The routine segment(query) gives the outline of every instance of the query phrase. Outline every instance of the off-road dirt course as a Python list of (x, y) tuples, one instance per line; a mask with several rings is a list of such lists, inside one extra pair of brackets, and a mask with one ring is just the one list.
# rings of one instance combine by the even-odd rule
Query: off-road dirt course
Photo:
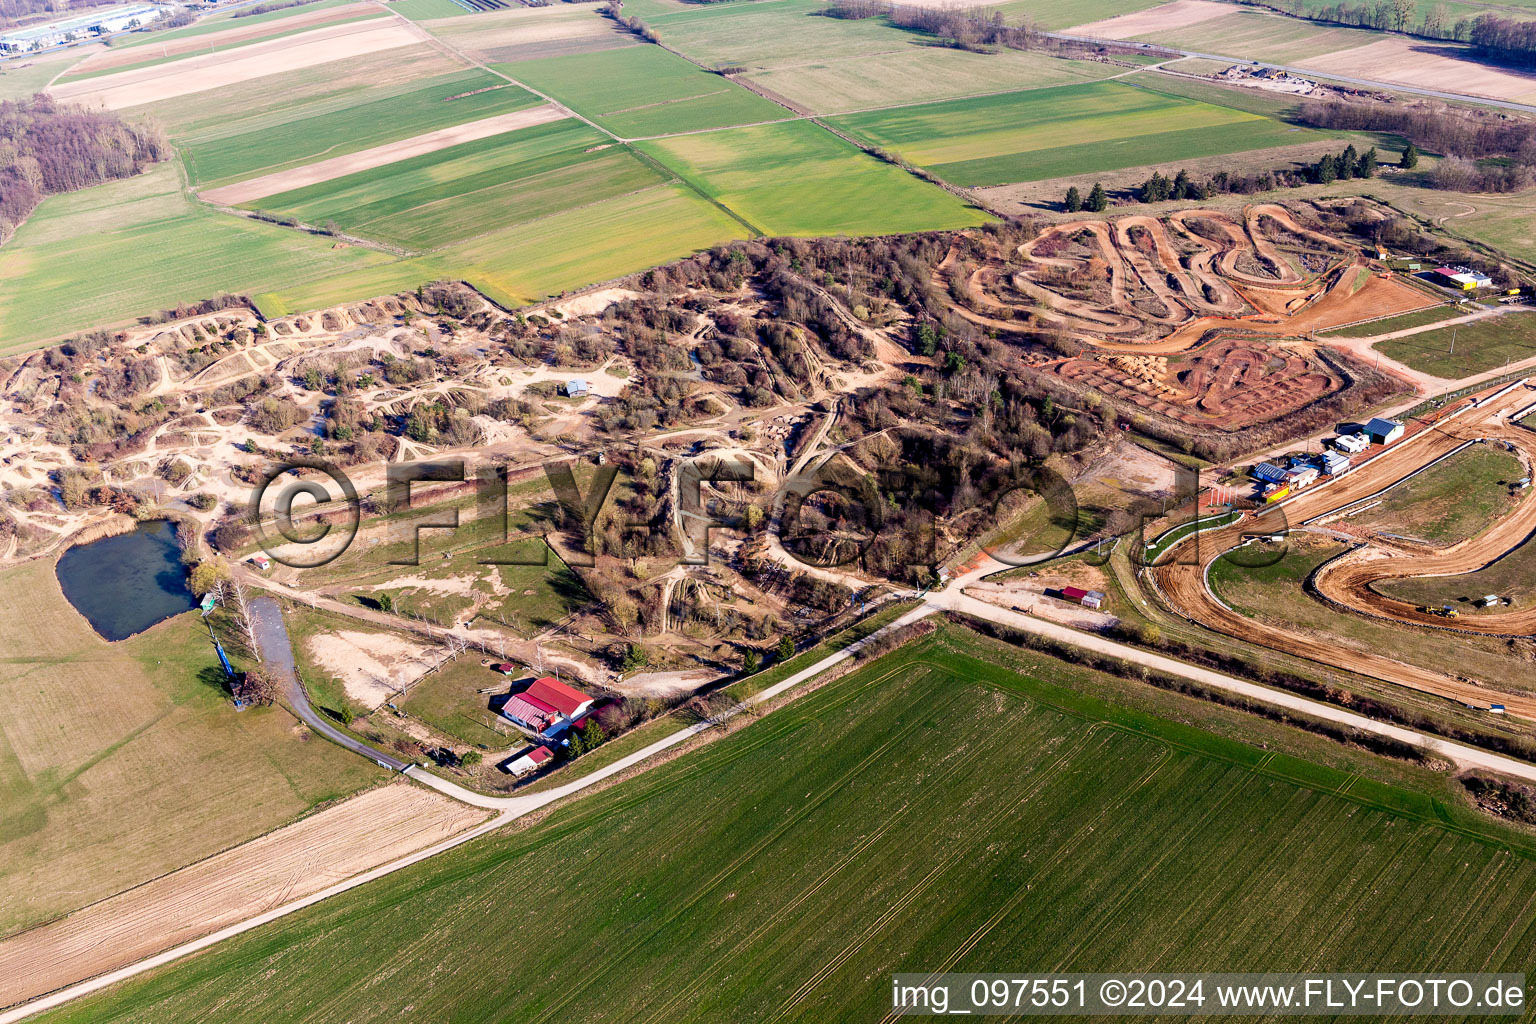
[[(1138, 214), (1109, 220), (1083, 219), (1051, 225), (1007, 255), (982, 243), (986, 257), (963, 280), (968, 304), (957, 307), (963, 315), (988, 327), (1009, 328), (1033, 320), (1083, 344), (1089, 351), (1056, 364), (1053, 372), (1134, 406), (1191, 424), (1210, 423), (1231, 430), (1293, 412), (1338, 390), (1345, 382), (1301, 340), (1313, 331), (1426, 307), (1439, 299), (1374, 267), (1355, 246), (1299, 223), (1290, 210), (1273, 203), (1248, 206), (1240, 221), (1224, 212), (1207, 209), (1180, 210), (1163, 219)], [(939, 269), (954, 276), (969, 257), (959, 242)]]
[(131, 963), (324, 888), (336, 882), (431, 845), (484, 821), (487, 813), (402, 781), (364, 793), (277, 831), (93, 905), (60, 920), (0, 941), (0, 1007), (10, 1006)]
[[(1412, 666), (1382, 654), (1361, 651), (1338, 642), (1256, 620), (1228, 608), (1211, 593), (1207, 584), (1209, 564), (1250, 537), (1323, 520), (1368, 497), (1468, 442), (1487, 437), (1515, 442), (1527, 463), (1536, 451), (1536, 435), (1505, 423), (1506, 417), (1530, 405), (1536, 393), (1521, 385), (1497, 400), (1451, 419), (1447, 416), (1471, 400), (1444, 409), (1433, 424), (1416, 424), (1415, 431), (1328, 486), (1315, 485), (1283, 504), (1283, 518), (1274, 512), (1246, 518), (1233, 526), (1205, 534), (1172, 550), (1171, 560), (1187, 557), (1194, 542), (1198, 555), (1186, 564), (1160, 564), (1151, 571), (1158, 589), (1176, 611), (1195, 622), (1234, 637), (1456, 701), (1481, 706), (1502, 702), (1512, 714), (1536, 719), (1536, 697), (1508, 693), (1495, 687), (1504, 680), (1471, 681)], [(1339, 614), (1369, 614), (1416, 627), (1484, 634), (1529, 636), (1536, 633), (1536, 608), (1470, 618), (1444, 619), (1375, 593), (1371, 585), (1382, 580), (1427, 575), (1448, 575), (1476, 570), (1524, 541), (1536, 528), (1536, 502), (1527, 501), (1485, 533), (1437, 554), (1403, 554), (1376, 557), (1350, 552), (1318, 569), (1312, 580), (1318, 591), (1337, 605)]]

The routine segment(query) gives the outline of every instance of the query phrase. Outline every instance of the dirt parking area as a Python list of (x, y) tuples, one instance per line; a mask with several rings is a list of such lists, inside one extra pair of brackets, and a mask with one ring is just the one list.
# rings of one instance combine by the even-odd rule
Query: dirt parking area
[(1394, 36), (1367, 45), (1333, 52), (1297, 62), (1299, 66), (1325, 74), (1330, 73), (1428, 89), (1451, 91), (1523, 103), (1536, 102), (1536, 76), (1480, 63), (1460, 56), (1471, 53), (1467, 48), (1398, 36)]
[(53, 86), (49, 92), (58, 99), (111, 109), (123, 109), (228, 86), (268, 76), (284, 74), (373, 52), (420, 44), (421, 40), (408, 26), (394, 21), (383, 25), (373, 20), (318, 29), (272, 41), (128, 71)]
[(403, 686), (415, 680), (438, 662), (431, 648), (390, 634), (343, 630), (308, 638), (305, 642), (306, 650), (318, 665), (342, 682), (348, 697), (370, 710), (375, 709)]
[(1105, 39), (1127, 39), (1155, 32), (1184, 28), (1232, 13), (1235, 8), (1227, 4), (1205, 0), (1175, 0), (1145, 10), (1084, 24), (1064, 30), (1069, 34), (1090, 36)]
[(0, 1007), (12, 1005), (134, 962), (251, 917), (448, 838), (483, 821), (487, 813), (401, 780), (355, 797), (257, 839), (93, 905), (60, 920), (0, 941)]
[(404, 140), (321, 161), (301, 167), (262, 176), (202, 193), (201, 197), (211, 202), (237, 205), (430, 153), (453, 146), (565, 118), (568, 114), (551, 104), (547, 104), (430, 132)]

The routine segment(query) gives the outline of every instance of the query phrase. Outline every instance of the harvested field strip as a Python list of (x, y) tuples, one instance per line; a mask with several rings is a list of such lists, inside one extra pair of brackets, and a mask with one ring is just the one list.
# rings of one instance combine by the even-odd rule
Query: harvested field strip
[(964, 227), (986, 222), (986, 216), (951, 194), (873, 158), (807, 120), (656, 140), (638, 144), (639, 148), (672, 169), (704, 193), (768, 234), (809, 235), (844, 233), (870, 235)]
[(831, 118), (837, 127), (964, 186), (990, 185), (1084, 173), (1189, 156), (1205, 156), (1299, 141), (1296, 134), (1278, 123), (1241, 111), (1136, 89), (1118, 83), (1102, 82), (981, 97)]
[(355, 3), (311, 12), (303, 18), (296, 17), (285, 21), (242, 25), (239, 21), (220, 31), (161, 43), (152, 47), (134, 50), (116, 47), (87, 59), (59, 78), (60, 83), (99, 77), (113, 72), (165, 64), (189, 54), (206, 54), (224, 51), (259, 41), (288, 35), (320, 25), (334, 25), (387, 17), (387, 12), (370, 4)]
[(0, 941), (0, 1006), (8, 1006), (114, 969), (207, 934), (447, 838), (482, 821), (487, 814), (403, 781), (347, 799), (319, 813), (88, 907), (58, 921)]
[(122, 72), (52, 87), (49, 91), (59, 99), (116, 109), (144, 105), (338, 61), (373, 52), (418, 45), (421, 41), (406, 26), (394, 21), (382, 24), (372, 20), (309, 31), (282, 39), (243, 46), (221, 53), (190, 57), (154, 67)]
[[(1300, 970), (1321, 961), (1407, 969), (1448, 948), (1486, 970), (1519, 970), (1533, 954), (1530, 839), (1439, 798), (1442, 784), (1420, 772), (1411, 791), (1376, 781), (1394, 768), (1352, 754), (1339, 768), (1267, 750), (1101, 699), (1114, 683), (1064, 662), (1019, 653), (949, 628), (933, 640), (865, 666), (726, 738), (554, 813), (529, 830), (486, 838), (199, 956), (54, 1012), (44, 1023), (165, 1020), (298, 1022), (314, 1015), (313, 993), (324, 992), (327, 1015), (361, 1024), (396, 1019), (403, 1004), (423, 1020), (473, 1019), (538, 1023), (606, 1017), (641, 1022), (878, 1020), (890, 1007), (886, 975), (907, 969), (972, 971), (999, 964), (1079, 962), (1171, 971), (1219, 947), (1230, 970)], [(1172, 698), (1169, 716), (1232, 720), (1197, 703)], [(678, 948), (711, 950), (709, 958), (677, 957)], [(519, 964), (519, 984), (506, 984), (507, 963)]]
[(685, 60), (655, 46), (639, 46), (515, 63), (498, 67), (516, 79), (550, 95), (620, 137), (635, 138), (785, 119), (791, 115), (783, 108), (720, 76), (712, 75)]
[(516, 111), (458, 125), (287, 171), (273, 173), (202, 193), (201, 198), (211, 202), (233, 205), (247, 204), (255, 200), (382, 167), (402, 161), (515, 130), (566, 118), (567, 114), (555, 106), (547, 105)]
[(269, 24), (273, 22), (312, 17), (316, 12), (344, 7), (360, 6), (359, 0), (320, 0), (297, 7), (281, 9), (260, 14), (235, 17), (240, 8), (229, 9), (200, 18), (192, 25), (172, 30), (141, 34), (132, 34), (113, 42), (112, 51), (123, 51), (145, 47), (156, 47), (191, 37), (222, 32), (233, 28)]
[(437, 248), (470, 237), (659, 184), (666, 179), (626, 148), (616, 147), (595, 153), (587, 152), (603, 138), (582, 122), (569, 121), (469, 144), (272, 198), (261, 205), (270, 210), (311, 222), (332, 220), (362, 235), (417, 248)]
[[(179, 145), (185, 146), (260, 131), (280, 132), (287, 124), (399, 96), (430, 86), (452, 74), (470, 79), (476, 74), (428, 43), (367, 54), (282, 75), (235, 84), (217, 92), (193, 94), (155, 104), (152, 111)], [(268, 161), (287, 161), (291, 154), (278, 153), (253, 162), (255, 169), (269, 169)], [(301, 163), (329, 154), (304, 149), (297, 154)], [(406, 136), (446, 125), (440, 121), (406, 131)], [(383, 133), (368, 144), (377, 144), (399, 136)], [(507, 84), (495, 78), (483, 84)], [(471, 92), (482, 86), (469, 86), (460, 91)], [(455, 120), (471, 120), (478, 114)], [(260, 135), (252, 137), (259, 146)]]
[(1225, 56), (1298, 64), (1308, 58), (1349, 47), (1363, 45), (1382, 38), (1382, 34), (1371, 30), (1318, 24), (1301, 19), (1249, 10), (1235, 10), (1230, 13), (1183, 28), (1155, 29), (1135, 37), (1141, 40)]
[(1521, 70), (1505, 69), (1475, 60), (1475, 53), (1471, 48), (1398, 36), (1392, 36), (1349, 48), (1332, 50), (1297, 62), (1301, 66), (1325, 75), (1329, 73), (1364, 78), (1420, 88), (1442, 90), (1525, 103), (1536, 101), (1536, 79)]
[(1121, 15), (1111, 18), (1077, 25), (1065, 30), (1068, 34), (1088, 36), (1101, 39), (1128, 39), (1148, 32), (1181, 29), (1232, 13), (1231, 6), (1211, 0), (1174, 0), (1149, 9)]
[[(369, 151), (382, 158), (388, 156), (388, 143), (404, 147), (422, 137), (417, 145), (448, 144), (485, 136), (475, 131), (496, 128), (496, 119), (507, 118), (505, 131), (519, 126), (518, 115), (527, 117), (526, 125), (562, 116), (530, 93), (479, 70), (439, 76), (407, 92), (307, 116), (294, 116), (278, 126), (267, 123), (265, 118), (249, 126), (239, 120), (214, 131), (180, 139), (191, 176), (201, 184), (233, 182), (261, 170), (263, 179), (277, 179), (285, 171), (298, 176), (319, 163), (322, 174), (346, 166), (346, 157), (367, 158)], [(214, 201), (236, 204), (247, 201), (237, 189)], [(270, 182), (252, 186), (266, 189), (253, 198), (299, 186), (269, 187)], [(378, 165), (364, 162), (357, 169)]]

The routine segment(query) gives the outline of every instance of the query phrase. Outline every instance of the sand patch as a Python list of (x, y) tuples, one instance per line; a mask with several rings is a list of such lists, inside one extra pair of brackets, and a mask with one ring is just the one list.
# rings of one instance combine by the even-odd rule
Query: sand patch
[(482, 821), (487, 813), (402, 781), (362, 794), (254, 840), (90, 906), (67, 917), (0, 942), (0, 1006), (11, 1005), (121, 967), (231, 925), (448, 838)]
[(121, 109), (229, 86), (259, 78), (273, 76), (388, 49), (420, 44), (420, 40), (409, 27), (394, 21), (384, 25), (372, 20), (312, 30), (290, 37), (148, 67), (54, 86), (48, 91), (57, 98), (92, 106)]
[(568, 114), (551, 103), (426, 133), (411, 138), (324, 160), (298, 168), (273, 173), (201, 193), (201, 197), (211, 202), (236, 205), (383, 166), (457, 145), (565, 118)]
[(241, 42), (294, 33), (298, 30), (361, 17), (365, 15), (382, 16), (378, 8), (369, 3), (354, 3), (339, 7), (293, 15), (280, 21), (243, 25), (237, 20), (231, 28), (161, 43), (138, 46), (127, 49), (109, 49), (88, 59), (73, 69), (73, 73), (91, 73), (139, 63), (148, 60), (197, 52)]
[(1127, 39), (1156, 32), (1192, 26), (1234, 12), (1233, 6), (1208, 0), (1174, 0), (1167, 3), (1141, 11), (1080, 25), (1064, 30), (1066, 34), (1087, 36), (1106, 39)]
[(377, 708), (404, 685), (414, 680), (437, 663), (435, 649), (391, 634), (353, 631), (340, 631), (333, 634), (318, 635), (305, 640), (306, 650), (317, 664), (341, 682), (348, 697), (370, 710)]
[(583, 294), (550, 306), (565, 318), (586, 316), (599, 314), (616, 302), (643, 297), (642, 293), (624, 288), (605, 288)]
[(1456, 55), (1470, 50), (1446, 44), (1395, 36), (1365, 45), (1334, 52), (1297, 62), (1299, 66), (1316, 71), (1428, 89), (1475, 95), (1517, 102), (1536, 101), (1536, 76), (1482, 64)]

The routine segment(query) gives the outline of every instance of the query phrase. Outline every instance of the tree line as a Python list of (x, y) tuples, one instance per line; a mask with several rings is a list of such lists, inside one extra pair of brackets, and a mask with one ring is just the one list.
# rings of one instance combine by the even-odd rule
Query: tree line
[(1368, 2), (1339, 2), (1315, 4), (1307, 0), (1235, 0), (1240, 3), (1315, 21), (1405, 34), (1438, 40), (1469, 43), (1484, 56), (1525, 65), (1536, 64), (1536, 32), (1532, 31), (1532, 23), (1485, 12), (1476, 16), (1454, 17), (1445, 3), (1434, 3), (1415, 21), (1418, 4), (1413, 0), (1372, 0)]
[(129, 124), (113, 113), (59, 102), (40, 92), (28, 99), (0, 101), (0, 211), (0, 243), (8, 239), (45, 197), (139, 174), (146, 165), (168, 158), (172, 149), (159, 128)]

